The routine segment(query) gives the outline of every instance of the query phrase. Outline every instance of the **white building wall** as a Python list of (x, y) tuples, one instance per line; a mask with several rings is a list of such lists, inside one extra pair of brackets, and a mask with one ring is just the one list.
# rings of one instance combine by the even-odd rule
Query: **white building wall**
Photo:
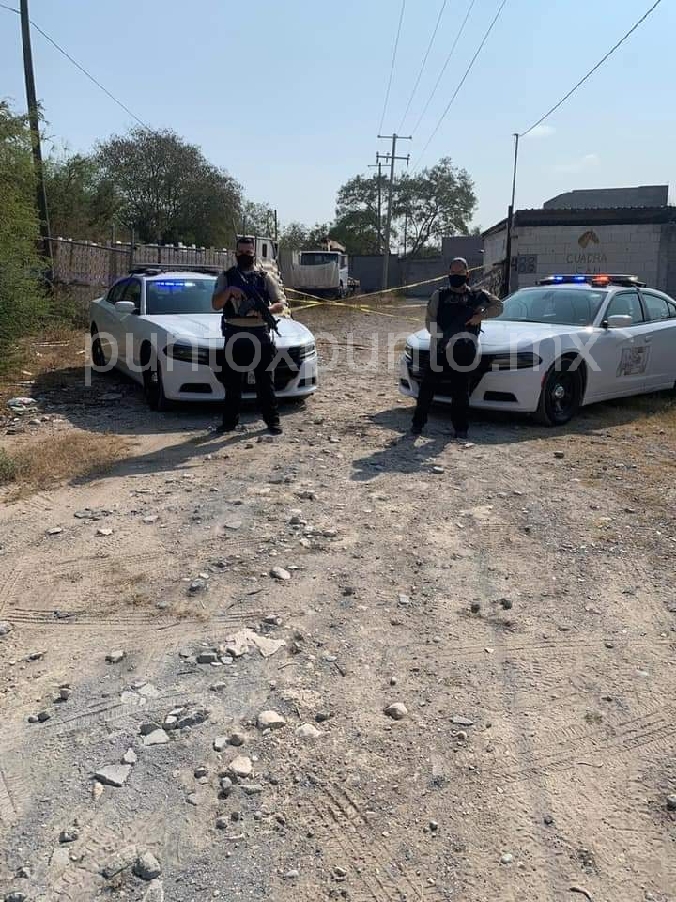
[[(633, 274), (651, 285), (658, 286), (659, 257), (661, 225), (645, 225), (618, 225), (587, 228), (580, 226), (540, 226), (518, 227), (513, 238), (513, 255), (518, 258), (518, 287), (533, 286), (539, 278), (552, 274), (615, 272)], [(500, 238), (505, 236), (500, 233), (487, 239), (487, 243)]]

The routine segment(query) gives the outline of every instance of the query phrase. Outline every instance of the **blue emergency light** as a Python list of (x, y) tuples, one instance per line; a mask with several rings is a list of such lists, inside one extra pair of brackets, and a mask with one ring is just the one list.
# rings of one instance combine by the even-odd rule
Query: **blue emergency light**
[(606, 287), (610, 285), (618, 285), (636, 287), (644, 287), (645, 283), (641, 282), (636, 275), (622, 274), (556, 274), (545, 277), (537, 282), (538, 285), (569, 284), (586, 284), (596, 287)]

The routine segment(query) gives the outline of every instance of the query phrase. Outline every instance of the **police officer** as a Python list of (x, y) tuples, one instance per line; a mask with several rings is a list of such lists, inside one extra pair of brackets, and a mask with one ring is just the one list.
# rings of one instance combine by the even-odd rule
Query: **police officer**
[(429, 361), (424, 370), (411, 430), (414, 435), (421, 435), (426, 422), (430, 405), (442, 379), (448, 386), (452, 400), (451, 417), (456, 439), (465, 440), (468, 434), (470, 387), (471, 376), (476, 364), (478, 340), (482, 320), (500, 315), (504, 306), (497, 297), (482, 289), (469, 288), (469, 274), (467, 261), (463, 258), (455, 258), (451, 263), (449, 275), (449, 287), (434, 292), (427, 306), (426, 325), (431, 337)]
[(255, 243), (253, 238), (240, 238), (237, 242), (236, 257), (237, 265), (219, 275), (214, 290), (212, 306), (223, 313), (222, 329), (225, 341), (223, 352), (220, 356), (221, 378), (225, 391), (223, 410), (223, 422), (218, 432), (234, 431), (238, 426), (244, 373), (253, 371), (257, 396), (264, 420), (271, 435), (282, 434), (271, 365), (277, 351), (265, 321), (253, 307), (245, 289), (250, 287), (262, 298), (272, 314), (283, 314), (287, 306), (281, 288), (271, 275), (255, 267)]

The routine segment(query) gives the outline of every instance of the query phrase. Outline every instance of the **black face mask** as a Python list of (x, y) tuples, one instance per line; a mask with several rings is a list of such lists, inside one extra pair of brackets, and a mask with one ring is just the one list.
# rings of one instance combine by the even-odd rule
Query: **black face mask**
[(253, 268), (255, 260), (251, 255), (237, 255), (236, 259), (238, 267), (242, 270), (250, 270)]
[(458, 289), (464, 287), (468, 281), (468, 276), (464, 274), (451, 274), (449, 277), (450, 287)]

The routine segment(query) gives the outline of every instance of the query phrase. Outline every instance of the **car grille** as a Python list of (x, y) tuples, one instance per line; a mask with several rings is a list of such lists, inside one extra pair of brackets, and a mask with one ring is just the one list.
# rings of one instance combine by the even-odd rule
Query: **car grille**
[[(408, 372), (411, 379), (421, 384), (423, 373), (429, 364), (430, 354), (428, 350), (414, 350), (408, 360)], [(492, 364), (492, 355), (486, 355), (481, 357), (476, 368), (470, 372), (470, 393), (472, 393)], [(436, 394), (443, 397), (450, 397), (450, 373), (440, 373), (438, 378)]]

